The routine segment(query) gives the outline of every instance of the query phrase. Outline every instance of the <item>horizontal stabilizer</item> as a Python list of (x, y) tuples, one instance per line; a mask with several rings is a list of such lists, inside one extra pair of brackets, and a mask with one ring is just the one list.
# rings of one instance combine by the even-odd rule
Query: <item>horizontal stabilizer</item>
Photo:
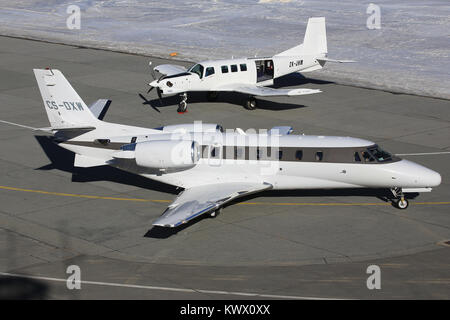
[(108, 163), (104, 160), (96, 158), (75, 154), (74, 165), (76, 167), (83, 167), (83, 168), (100, 166), (105, 165)]
[(325, 58), (325, 57), (323, 58), (319, 58), (316, 60), (326, 62), (345, 63), (354, 63), (357, 61), (351, 60), (340, 60)]
[(90, 111), (94, 114), (94, 116), (98, 118), (99, 120), (103, 120), (104, 117), (110, 106), (111, 102), (111, 100), (105, 99), (100, 99), (96, 101), (96, 102), (89, 106)]

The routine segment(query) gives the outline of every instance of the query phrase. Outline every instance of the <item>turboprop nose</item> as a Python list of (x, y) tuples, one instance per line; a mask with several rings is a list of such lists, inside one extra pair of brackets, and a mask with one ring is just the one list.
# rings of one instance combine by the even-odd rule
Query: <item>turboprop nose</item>
[(399, 163), (405, 175), (409, 176), (412, 179), (413, 185), (420, 187), (435, 187), (440, 185), (442, 180), (441, 175), (437, 172), (418, 164), (408, 160), (401, 160)]
[(158, 87), (158, 82), (159, 81), (155, 80), (150, 83), (148, 84), (153, 87)]

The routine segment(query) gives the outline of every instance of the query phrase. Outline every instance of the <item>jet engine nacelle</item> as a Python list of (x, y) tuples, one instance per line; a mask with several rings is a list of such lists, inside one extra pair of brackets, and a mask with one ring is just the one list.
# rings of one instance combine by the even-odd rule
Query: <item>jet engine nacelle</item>
[(223, 132), (223, 127), (220, 125), (216, 124), (202, 123), (197, 124), (191, 123), (193, 124), (180, 124), (164, 126), (160, 128), (164, 133), (181, 132), (179, 133), (188, 132)]
[(137, 143), (135, 150), (135, 158), (137, 165), (149, 168), (162, 170), (171, 169), (180, 169), (189, 168), (195, 166), (200, 158), (201, 148), (197, 142), (190, 140), (160, 140), (156, 141), (152, 141)]

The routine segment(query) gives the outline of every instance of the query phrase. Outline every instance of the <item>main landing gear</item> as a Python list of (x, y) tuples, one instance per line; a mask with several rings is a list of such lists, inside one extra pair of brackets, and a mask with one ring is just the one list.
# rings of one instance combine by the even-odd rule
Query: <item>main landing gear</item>
[(213, 218), (217, 217), (222, 211), (222, 207), (219, 207), (219, 208), (215, 210), (210, 213), (210, 217)]
[(391, 191), (393, 195), (396, 199), (394, 200), (394, 204), (398, 209), (402, 209), (402, 210), (407, 208), (409, 204), (408, 200), (406, 200), (403, 193), (401, 188), (392, 188)]
[(177, 112), (181, 114), (187, 112), (187, 93), (185, 92), (186, 93), (180, 94), (180, 95), (182, 99), (177, 110)]
[(249, 110), (255, 110), (257, 107), (257, 101), (253, 96), (249, 96), (244, 105), (245, 108)]

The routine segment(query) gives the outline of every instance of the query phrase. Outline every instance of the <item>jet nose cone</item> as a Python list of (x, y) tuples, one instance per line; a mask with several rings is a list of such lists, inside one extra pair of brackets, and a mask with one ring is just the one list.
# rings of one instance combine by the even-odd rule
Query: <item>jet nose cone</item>
[(424, 183), (428, 185), (427, 186), (431, 187), (435, 187), (440, 185), (442, 180), (441, 176), (439, 173), (432, 170), (428, 169), (428, 171), (423, 179), (424, 179)]
[(413, 177), (414, 183), (415, 185), (419, 185), (421, 187), (435, 187), (440, 185), (442, 180), (441, 175), (437, 172), (418, 164), (411, 161), (406, 160), (402, 160), (405, 166), (406, 171)]

